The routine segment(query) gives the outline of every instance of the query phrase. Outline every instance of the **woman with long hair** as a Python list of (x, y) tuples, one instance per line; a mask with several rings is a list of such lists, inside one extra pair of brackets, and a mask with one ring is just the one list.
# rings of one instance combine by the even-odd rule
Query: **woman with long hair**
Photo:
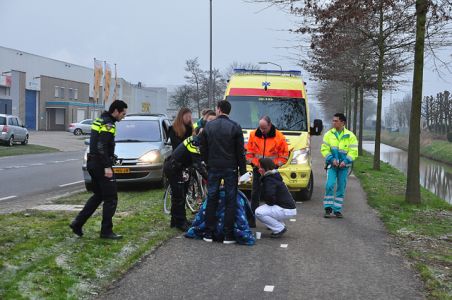
[(192, 135), (193, 131), (192, 117), (192, 113), (190, 109), (185, 107), (180, 109), (174, 121), (172, 126), (170, 126), (169, 131), (169, 136), (172, 145), (172, 149), (175, 150), (177, 146), (187, 138)]
[[(171, 187), (171, 220), (170, 227), (175, 227), (183, 231), (184, 231), (188, 228), (188, 224), (185, 213), (185, 208), (186, 186), (183, 179), (183, 171), (182, 164), (176, 162), (173, 156), (177, 151), (174, 150), (178, 148), (180, 154), (181, 149), (177, 146), (185, 147), (183, 141), (192, 135), (193, 130), (192, 119), (192, 113), (190, 109), (186, 108), (181, 108), (178, 113), (172, 125), (169, 129), (168, 135), (171, 141), (173, 152), (173, 154), (166, 159), (164, 165), (164, 171)], [(190, 155), (189, 158), (191, 160)]]

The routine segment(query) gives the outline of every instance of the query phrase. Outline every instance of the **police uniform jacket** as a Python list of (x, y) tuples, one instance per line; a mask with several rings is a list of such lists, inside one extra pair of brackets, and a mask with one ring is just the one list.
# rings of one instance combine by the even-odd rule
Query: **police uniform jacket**
[(112, 115), (105, 110), (98, 119), (97, 117), (93, 122), (91, 128), (90, 145), (89, 150), (88, 159), (99, 163), (105, 168), (111, 168), (114, 164), (114, 159), (115, 143), (114, 138), (116, 133), (116, 129), (115, 125), (116, 119), (111, 116)]

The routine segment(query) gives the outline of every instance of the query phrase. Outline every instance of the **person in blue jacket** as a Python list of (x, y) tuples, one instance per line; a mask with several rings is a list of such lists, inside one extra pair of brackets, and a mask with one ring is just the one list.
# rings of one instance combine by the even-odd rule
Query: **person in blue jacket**
[(271, 236), (273, 238), (280, 238), (287, 230), (284, 220), (294, 217), (297, 213), (296, 205), (294, 200), (277, 169), (275, 164), (271, 158), (261, 158), (259, 161), (260, 166), (259, 171), (261, 174), (261, 190), (260, 200), (265, 202), (265, 204), (258, 207), (255, 212), (256, 218), (263, 223), (272, 231)]

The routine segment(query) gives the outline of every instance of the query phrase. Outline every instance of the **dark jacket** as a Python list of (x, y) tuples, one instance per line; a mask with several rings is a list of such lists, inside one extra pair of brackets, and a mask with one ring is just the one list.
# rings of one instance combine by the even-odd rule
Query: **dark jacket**
[(276, 205), (286, 209), (292, 209), (296, 208), (295, 202), (292, 196), (284, 182), (281, 176), (277, 170), (273, 170), (265, 173), (261, 178), (261, 200), (265, 201), (266, 204), (271, 206)]
[(168, 135), (170, 139), (173, 151), (174, 150), (175, 150), (180, 143), (181, 143), (187, 138), (192, 135), (193, 130), (192, 126), (189, 126), (185, 125), (186, 129), (186, 131), (185, 135), (181, 138), (177, 136), (173, 128), (173, 126), (170, 126), (168, 131)]
[(114, 163), (115, 140), (114, 140), (116, 129), (115, 125), (116, 119), (111, 116), (112, 115), (105, 110), (98, 119), (97, 117), (93, 122), (91, 128), (90, 145), (89, 149), (88, 160), (97, 162), (101, 164), (105, 168), (113, 167)]
[[(171, 165), (171, 170), (167, 170), (172, 172), (176, 171), (177, 172), (185, 168), (194, 167), (201, 174), (203, 178), (207, 178), (207, 172), (201, 161), (201, 155), (198, 153), (193, 153), (188, 150), (183, 141), (177, 147), (172, 153), (168, 160)], [(199, 147), (199, 137), (195, 136), (193, 139), (193, 144), (195, 147)]]
[(240, 125), (229, 119), (229, 117), (225, 115), (221, 115), (214, 120), (207, 123), (201, 134), (201, 152), (203, 159), (207, 164), (209, 168), (218, 169), (230, 168), (235, 169), (239, 168), (240, 175), (243, 175), (246, 171), (246, 164), (243, 133)]

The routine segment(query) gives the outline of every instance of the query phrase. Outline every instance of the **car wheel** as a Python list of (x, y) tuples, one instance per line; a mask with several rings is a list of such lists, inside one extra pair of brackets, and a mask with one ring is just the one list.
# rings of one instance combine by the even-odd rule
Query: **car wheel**
[(78, 128), (76, 128), (73, 133), (74, 133), (74, 135), (78, 136), (82, 134), (82, 130)]
[(27, 134), (24, 140), (24, 141), (21, 142), (22, 145), (27, 145), (28, 143), (29, 136)]
[(12, 145), (13, 147), (14, 141), (14, 136), (13, 135), (8, 139), (7, 144), (7, 146), (11, 147)]
[(307, 187), (304, 189), (303, 189), (295, 194), (296, 198), (296, 201), (307, 201), (311, 199), (313, 191), (314, 185), (314, 177), (312, 172), (311, 170), (310, 178)]
[(93, 188), (92, 183), (89, 183), (85, 182), (85, 187), (88, 192), (91, 192)]

